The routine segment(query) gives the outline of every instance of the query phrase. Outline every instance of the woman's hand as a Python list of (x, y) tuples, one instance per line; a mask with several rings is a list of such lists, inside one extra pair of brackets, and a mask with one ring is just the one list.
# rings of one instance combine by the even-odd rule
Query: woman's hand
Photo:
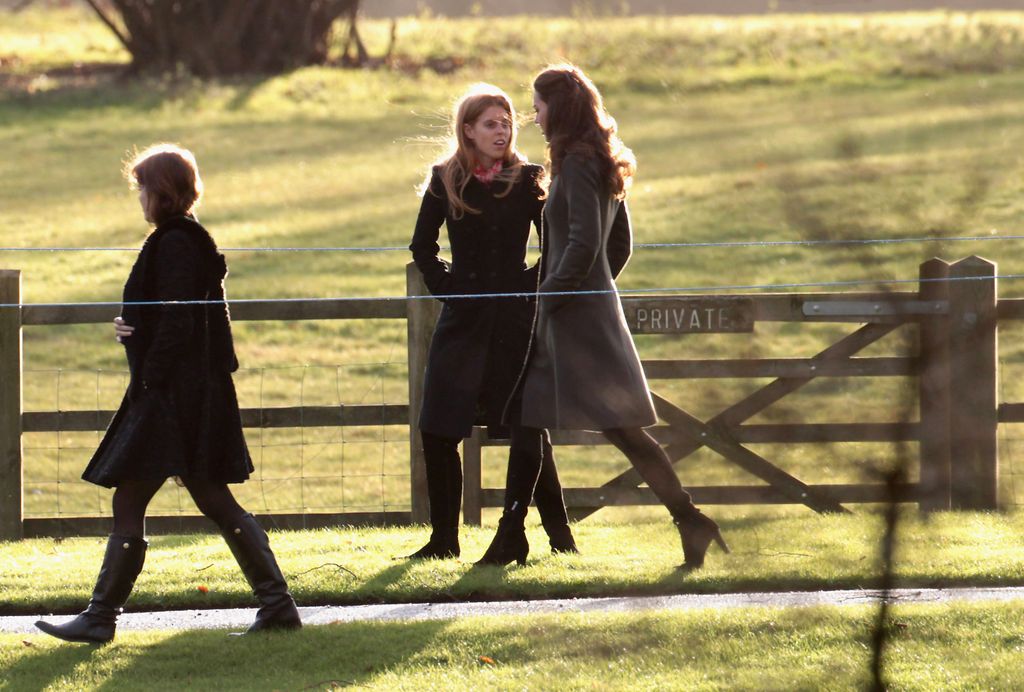
[(125, 338), (132, 336), (135, 328), (125, 323), (121, 316), (114, 318), (115, 339), (121, 344)]

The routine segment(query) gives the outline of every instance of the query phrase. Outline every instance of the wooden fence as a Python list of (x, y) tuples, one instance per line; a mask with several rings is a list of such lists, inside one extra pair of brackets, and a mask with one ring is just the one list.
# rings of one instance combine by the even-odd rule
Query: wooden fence
[[(936, 259), (922, 264), (917, 292), (651, 296), (622, 300), (633, 333), (677, 334), (751, 331), (758, 322), (850, 323), (862, 325), (811, 358), (650, 360), (643, 363), (650, 380), (721, 378), (776, 378), (705, 422), (655, 392), (655, 404), (662, 422), (652, 430), (675, 462), (706, 446), (763, 482), (755, 485), (689, 487), (700, 504), (795, 503), (820, 511), (845, 511), (844, 503), (884, 501), (887, 491), (880, 483), (817, 485), (805, 483), (750, 449), (748, 443), (918, 442), (921, 475), (897, 488), (900, 500), (916, 502), (927, 511), (947, 508), (986, 509), (998, 507), (998, 461), (996, 434), (998, 422), (1024, 422), (1024, 403), (997, 403), (997, 327), (1000, 320), (1024, 319), (1024, 300), (997, 300), (995, 264), (974, 256), (952, 264)], [(243, 425), (252, 428), (370, 425), (408, 425), (410, 438), (410, 512), (282, 514), (265, 517), (280, 527), (310, 527), (340, 524), (425, 522), (429, 516), (418, 421), (427, 348), (440, 305), (435, 300), (421, 299), (386, 301), (340, 300), (257, 301), (232, 304), (233, 320), (406, 319), (408, 335), (409, 403), (369, 406), (296, 407), (243, 409)], [(0, 270), (0, 306), (0, 329), (0, 538), (106, 533), (110, 519), (88, 517), (24, 518), (22, 498), (23, 463), (21, 437), (24, 432), (104, 430), (114, 411), (22, 412), (22, 326), (110, 322), (112, 306), (21, 306), (20, 272)], [(920, 420), (882, 423), (752, 424), (744, 422), (819, 377), (917, 377)], [(634, 471), (626, 470), (598, 487), (565, 489), (572, 516), (580, 519), (605, 506), (657, 503)], [(501, 507), (503, 490), (481, 487), (481, 448), (493, 444), (479, 428), (465, 443), (464, 521), (479, 524), (482, 507)], [(896, 357), (855, 357), (860, 351), (906, 323), (918, 326), (917, 353)], [(154, 517), (146, 523), (150, 533), (206, 530), (205, 519), (198, 517)], [(605, 439), (595, 432), (555, 433), (558, 445), (603, 444)], [(407, 295), (428, 295), (413, 264), (407, 266)]]
[[(895, 488), (899, 500), (918, 503), (923, 510), (998, 508), (997, 423), (1024, 422), (1024, 404), (997, 403), (997, 322), (1024, 318), (1024, 299), (996, 300), (996, 264), (975, 256), (951, 264), (935, 258), (921, 265), (917, 292), (756, 294), (737, 296), (677, 296), (624, 298), (623, 305), (633, 333), (676, 333), (739, 331), (730, 316), (739, 314), (742, 327), (756, 322), (847, 323), (863, 325), (810, 358), (683, 360), (647, 360), (642, 364), (651, 383), (660, 424), (651, 429), (674, 463), (706, 446), (761, 482), (755, 485), (687, 486), (698, 504), (802, 504), (820, 512), (843, 512), (845, 503), (885, 502), (891, 491), (882, 483), (810, 485), (748, 448), (748, 443), (918, 442), (920, 477)], [(752, 417), (818, 378), (917, 377), (918, 421), (761, 424), (746, 424)], [(702, 420), (657, 394), (658, 379), (776, 378), (708, 420)], [(659, 504), (634, 470), (627, 468), (598, 487), (564, 489), (571, 517), (578, 520), (605, 506)], [(465, 446), (464, 520), (479, 524), (482, 507), (502, 507), (503, 489), (481, 487), (481, 448), (505, 443), (487, 439), (484, 429), (476, 429)], [(917, 325), (917, 352), (897, 357), (854, 357), (862, 350), (905, 324)], [(603, 444), (603, 436), (588, 432), (555, 432), (552, 439), (555, 445)]]

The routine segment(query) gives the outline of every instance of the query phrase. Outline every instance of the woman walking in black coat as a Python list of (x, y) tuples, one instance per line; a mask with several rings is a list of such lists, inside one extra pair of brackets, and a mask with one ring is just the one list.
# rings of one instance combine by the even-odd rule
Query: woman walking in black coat
[[(542, 168), (528, 164), (515, 147), (517, 126), (513, 106), (504, 91), (489, 85), (477, 85), (457, 102), (451, 125), (450, 153), (430, 171), (410, 248), (430, 292), (445, 300), (429, 350), (420, 426), (425, 460), (432, 532), (429, 541), (410, 558), (446, 558), (460, 555), (458, 532), (463, 475), (457, 444), (471, 433), (473, 424), (486, 424), (493, 435), (501, 434), (502, 416), (528, 347), (533, 309), (524, 297), (445, 298), (449, 296), (533, 292), (538, 269), (524, 264), (532, 224), (538, 224), (543, 205)], [(538, 438), (539, 483), (536, 478), (536, 504), (554, 552), (577, 552), (566, 513), (549, 438), (543, 430)], [(440, 226), (446, 225), (452, 256), (451, 265), (438, 257)], [(523, 452), (513, 444), (510, 460)]]
[(88, 609), (67, 623), (57, 625), (41, 621), (35, 623), (42, 631), (67, 641), (101, 643), (113, 639), (117, 617), (143, 567), (147, 546), (144, 536), (145, 511), (151, 499), (169, 476), (179, 477), (201, 512), (217, 524), (261, 605), (250, 631), (301, 627), (300, 617), (264, 532), (256, 520), (238, 504), (226, 484), (246, 481), (253, 468), (244, 438), (232, 374), (237, 368), (223, 283), (228, 269), (211, 236), (192, 215), (203, 189), (193, 154), (174, 145), (156, 145), (137, 155), (125, 168), (128, 179), (137, 188), (145, 219), (156, 226), (143, 245), (124, 287), (122, 315), (115, 320), (116, 337), (125, 347), (130, 373), (130, 387), (82, 478), (105, 487), (113, 487), (113, 529)]
[[(632, 154), (617, 137), (614, 120), (607, 114), (595, 85), (577, 68), (565, 64), (544, 70), (533, 80), (536, 121), (548, 141), (552, 178), (545, 210), (538, 316), (534, 345), (518, 391), (522, 401), (521, 424), (513, 433), (528, 434), (539, 428), (598, 430), (624, 453), (654, 493), (669, 510), (681, 536), (686, 569), (700, 568), (712, 540), (729, 552), (716, 523), (696, 509), (659, 444), (643, 429), (657, 421), (645, 376), (624, 317), (614, 281), (630, 256), (632, 239), (625, 197), (635, 166)], [(491, 549), (507, 563), (522, 550), (522, 521), (519, 513), (505, 512)], [(524, 506), (530, 502), (531, 480), (538, 475), (539, 459), (522, 455), (513, 505)]]

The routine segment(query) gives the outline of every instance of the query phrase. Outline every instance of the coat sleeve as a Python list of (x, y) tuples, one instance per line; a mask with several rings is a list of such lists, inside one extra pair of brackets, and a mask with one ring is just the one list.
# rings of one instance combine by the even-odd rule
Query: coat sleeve
[[(552, 267), (541, 284), (540, 293), (566, 292), (577, 290), (590, 272), (601, 251), (601, 211), (602, 201), (596, 168), (581, 158), (570, 155), (565, 158), (560, 173), (560, 186), (566, 196), (568, 209), (568, 235), (566, 247), (556, 266)], [(552, 308), (556, 308), (571, 300), (575, 296), (569, 295), (549, 296), (547, 304)]]
[(624, 200), (619, 206), (611, 229), (607, 246), (607, 254), (611, 271), (612, 277), (617, 278), (631, 257), (632, 247), (632, 233), (630, 216)]
[[(186, 350), (194, 330), (194, 305), (167, 305), (157, 306), (159, 317), (153, 338), (145, 354), (142, 374), (143, 386), (148, 388), (162, 385)], [(197, 299), (200, 282), (200, 261), (197, 251), (183, 232), (171, 232), (161, 239), (153, 265), (156, 270), (155, 299), (161, 301), (181, 301)]]
[[(545, 196), (544, 190), (540, 186), (539, 180), (543, 172), (539, 167), (531, 172), (530, 189), (530, 202), (534, 207), (530, 218), (539, 238), (542, 250), (544, 245), (543, 230), (543, 216)], [(541, 271), (543, 258), (541, 257), (534, 265), (528, 268), (525, 273), (525, 283), (529, 290), (534, 291), (538, 285), (538, 275)]]
[(443, 184), (435, 169), (427, 188), (424, 192), (411, 243), (409, 247), (416, 265), (422, 274), (428, 290), (434, 295), (446, 295), (451, 293), (452, 281), (449, 264), (438, 256), (440, 251), (438, 240), (441, 226), (444, 222), (447, 202), (444, 197)]

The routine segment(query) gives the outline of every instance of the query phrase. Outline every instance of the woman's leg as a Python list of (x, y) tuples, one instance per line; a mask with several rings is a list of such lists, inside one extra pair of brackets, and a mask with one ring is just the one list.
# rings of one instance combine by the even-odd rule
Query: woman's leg
[(605, 430), (603, 435), (624, 454), (661, 502), (669, 509), (673, 516), (695, 509), (690, 496), (683, 488), (666, 454), (657, 441), (641, 428)]
[(126, 481), (118, 485), (113, 498), (114, 531), (108, 538), (103, 560), (88, 608), (69, 622), (59, 625), (39, 621), (35, 624), (43, 632), (67, 641), (91, 643), (103, 643), (112, 640), (115, 633), (117, 616), (125, 603), (144, 564), (147, 544), (143, 537), (146, 507), (164, 481), (160, 480)]
[(556, 468), (553, 451), (548, 430), (542, 430), (542, 464), (534, 495), (534, 499), (541, 521), (549, 540), (553, 552), (579, 553), (570, 528), (561, 485)]
[(427, 544), (408, 557), (415, 559), (436, 559), (456, 557), (460, 555), (458, 536), (463, 481), (461, 460), (458, 449), (459, 440), (421, 432), (424, 454), (430, 516), (432, 532)]
[(200, 512), (215, 523), (223, 530), (246, 513), (234, 497), (227, 484), (208, 481), (208, 480), (189, 477), (182, 477), (182, 481)]
[(513, 561), (524, 564), (530, 548), (525, 535), (524, 521), (541, 471), (543, 452), (543, 429), (511, 426), (511, 440), (505, 490), (504, 509), (496, 534), (485, 554), (477, 564), (505, 565)]
[(624, 454), (658, 498), (669, 510), (679, 530), (682, 541), (685, 561), (683, 567), (687, 569), (696, 569), (703, 565), (706, 552), (712, 540), (717, 542), (725, 552), (729, 551), (716, 523), (705, 515), (693, 504), (691, 496), (683, 488), (666, 454), (657, 441), (641, 428), (604, 430), (605, 436)]
[(112, 533), (124, 536), (143, 537), (145, 516), (146, 510), (150, 501), (163, 484), (166, 479), (159, 480), (125, 481), (118, 485), (114, 493), (112, 503), (114, 524)]
[(183, 477), (182, 480), (200, 511), (218, 525), (226, 542), (261, 605), (254, 622), (249, 628), (249, 632), (274, 629), (295, 629), (301, 627), (300, 616), (269, 543), (269, 538), (252, 514), (246, 512), (237, 502), (226, 484), (192, 477)]

